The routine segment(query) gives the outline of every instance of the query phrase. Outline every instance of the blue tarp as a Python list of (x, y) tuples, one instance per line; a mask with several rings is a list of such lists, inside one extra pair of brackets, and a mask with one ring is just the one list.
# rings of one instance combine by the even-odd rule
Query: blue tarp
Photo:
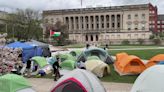
[(35, 46), (32, 46), (24, 43), (18, 42), (13, 42), (15, 43), (11, 43), (7, 45), (7, 47), (14, 48), (21, 48), (23, 50), (22, 53), (22, 59), (23, 63), (25, 63), (31, 58), (34, 56), (36, 56), (36, 50)]
[(42, 56), (46, 57), (50, 57), (51, 55), (51, 53), (49, 49), (49, 45), (38, 41), (32, 40), (28, 42), (25, 42), (30, 45), (35, 46), (38, 48), (38, 47), (42, 48)]
[(159, 61), (161, 62), (157, 63), (159, 65), (164, 65), (164, 61)]

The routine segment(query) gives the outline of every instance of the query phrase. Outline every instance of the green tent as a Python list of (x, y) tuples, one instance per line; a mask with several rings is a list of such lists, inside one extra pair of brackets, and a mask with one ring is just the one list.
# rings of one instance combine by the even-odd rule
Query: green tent
[(70, 54), (75, 57), (77, 57), (83, 52), (79, 50), (73, 50), (75, 51), (71, 51)]
[(65, 61), (60, 64), (60, 65), (62, 68), (63, 69), (73, 70), (75, 67), (75, 61), (71, 60), (65, 60)]
[(40, 67), (41, 68), (42, 68), (47, 65), (47, 63), (46, 58), (38, 56), (36, 56), (31, 59), (31, 60), (38, 64)]
[(61, 63), (62, 62), (66, 60), (71, 60), (75, 61), (76, 60), (75, 57), (74, 57), (70, 54), (66, 53), (68, 54), (59, 54), (59, 58), (61, 59)]
[[(28, 81), (23, 77), (18, 75), (12, 74), (7, 74), (0, 77), (0, 92), (16, 92), (20, 91), (21, 92), (20, 90), (26, 89), (29, 88), (31, 89), (31, 87)], [(32, 92), (34, 92), (33, 90)]]

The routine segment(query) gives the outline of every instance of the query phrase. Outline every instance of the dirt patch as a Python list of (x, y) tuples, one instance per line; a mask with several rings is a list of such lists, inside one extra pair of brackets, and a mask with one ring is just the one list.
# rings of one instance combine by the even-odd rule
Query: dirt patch
[[(28, 79), (31, 84), (36, 91), (39, 92), (49, 92), (52, 87), (53, 89), (53, 87), (55, 83), (53, 80), (54, 79), (50, 79), (36, 78), (30, 78)], [(132, 84), (124, 83), (118, 83), (106, 82), (102, 82), (102, 83), (106, 89), (107, 91), (108, 92), (130, 92), (131, 87), (132, 89)]]

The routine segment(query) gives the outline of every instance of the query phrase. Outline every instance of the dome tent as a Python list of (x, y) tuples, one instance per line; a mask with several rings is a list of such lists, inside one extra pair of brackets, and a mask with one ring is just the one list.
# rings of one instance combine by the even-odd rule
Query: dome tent
[(43, 52), (42, 50), (42, 55), (45, 57), (50, 57), (51, 55), (50, 49), (48, 44), (40, 42), (35, 40), (31, 40), (31, 41), (25, 43), (27, 44), (34, 45), (32, 46), (37, 46), (38, 48), (42, 48)]
[(82, 52), (77, 59), (78, 63), (80, 61), (86, 61), (88, 57), (92, 56), (96, 56), (102, 61), (108, 64), (112, 64), (114, 60), (113, 59), (108, 53), (107, 51), (101, 48), (92, 48), (88, 49)]
[(147, 68), (151, 66), (155, 65), (161, 61), (163, 61), (164, 59), (164, 54), (159, 54), (155, 56), (150, 59), (146, 65)]
[(66, 60), (63, 62), (61, 62), (60, 67), (61, 65), (62, 69), (73, 70), (75, 67), (75, 61), (71, 60)]
[(129, 55), (126, 53), (120, 53), (116, 54), (116, 60), (114, 64), (114, 67), (117, 72), (121, 75), (130, 75), (139, 74), (145, 70), (146, 68), (146, 67), (139, 57), (133, 55)]
[(50, 92), (106, 92), (106, 91), (100, 82), (97, 78), (97, 77), (92, 74), (92, 73), (85, 70), (80, 69), (76, 69), (72, 71), (69, 74), (65, 75), (58, 80), (55, 85)]
[(164, 66), (162, 65), (155, 65), (147, 69), (141, 74), (140, 75), (136, 80), (132, 88), (131, 92), (163, 92), (164, 88), (163, 86), (164, 84)]
[(96, 75), (96, 76), (101, 77), (106, 76), (104, 75), (110, 74), (110, 67), (105, 63), (100, 60), (88, 60), (85, 62), (86, 68), (86, 69), (90, 71)]
[(13, 74), (8, 74), (4, 75), (0, 77), (0, 92), (37, 92), (33, 90), (31, 86), (30, 86), (28, 81), (24, 78), (21, 76)]

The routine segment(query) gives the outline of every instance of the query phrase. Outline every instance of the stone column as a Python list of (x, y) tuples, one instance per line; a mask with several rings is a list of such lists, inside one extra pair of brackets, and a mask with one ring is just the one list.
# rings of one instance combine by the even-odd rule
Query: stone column
[(91, 30), (91, 24), (92, 26), (91, 21), (91, 16), (88, 16), (88, 22), (89, 30)]
[(81, 21), (81, 16), (78, 16), (78, 20), (79, 24), (78, 22), (79, 26), (79, 30), (81, 31), (82, 24)]
[(74, 15), (73, 20), (74, 30), (78, 29), (76, 27), (76, 17)]
[(107, 26), (106, 15), (104, 15), (104, 29), (107, 30)]
[(93, 16), (93, 24), (94, 28), (92, 29), (96, 30), (96, 24), (97, 26), (96, 21), (96, 16)]
[(101, 21), (101, 15), (99, 15), (99, 29), (101, 29), (101, 24), (102, 26)]
[(120, 14), (120, 28), (121, 30), (120, 31), (124, 30), (123, 29), (123, 14)]
[(72, 29), (71, 17), (68, 17), (69, 25), (69, 30), (73, 30)]
[(83, 24), (84, 30), (82, 31), (86, 30), (86, 19), (84, 15), (83, 18)]
[(118, 30), (117, 25), (117, 14), (113, 15), (115, 16), (115, 32), (117, 28)]
[(109, 26), (110, 24), (109, 28), (111, 32), (112, 30), (111, 31), (112, 27), (112, 15), (109, 15)]

